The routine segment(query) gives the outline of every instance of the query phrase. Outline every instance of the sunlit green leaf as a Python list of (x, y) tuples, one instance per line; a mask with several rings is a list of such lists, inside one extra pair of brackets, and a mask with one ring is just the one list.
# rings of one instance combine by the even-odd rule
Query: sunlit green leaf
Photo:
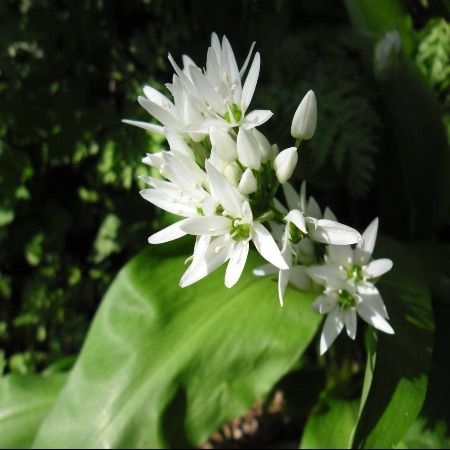
[(310, 416), (305, 426), (301, 442), (300, 448), (309, 449), (350, 448), (351, 435), (357, 421), (358, 415), (358, 400), (346, 400), (330, 398), (320, 405), (319, 409)]
[(0, 448), (26, 448), (31, 446), (36, 432), (55, 399), (66, 379), (66, 374), (55, 374), (45, 377), (37, 375), (11, 375), (0, 378)]
[(245, 274), (236, 287), (227, 290), (223, 285), (223, 270), (218, 271), (194, 286), (181, 290), (178, 283), (184, 264), (184, 257), (163, 257), (152, 248), (133, 259), (121, 272), (107, 294), (95, 319), (84, 348), (68, 382), (54, 408), (41, 428), (34, 445), (38, 447), (170, 447), (195, 445), (205, 440), (225, 422), (244, 413), (256, 399), (267, 393), (278, 379), (293, 366), (316, 332), (320, 319), (311, 309), (312, 296), (291, 291), (287, 294), (284, 308), (280, 308), (276, 296), (276, 283), (267, 279), (256, 279), (249, 269), (262, 261), (253, 255), (250, 259)]
[(376, 447), (389, 448), (397, 444), (403, 437), (417, 417), (423, 405), (427, 389), (433, 341), (433, 322), (430, 296), (421, 265), (415, 254), (404, 245), (390, 240), (383, 240), (377, 249), (380, 255), (389, 256), (394, 262), (394, 267), (390, 273), (385, 276), (380, 284), (380, 289), (390, 315), (391, 323), (396, 333), (393, 337), (378, 333), (376, 345), (368, 345), (368, 362), (363, 397), (363, 405), (354, 440), (354, 447), (372, 448)]

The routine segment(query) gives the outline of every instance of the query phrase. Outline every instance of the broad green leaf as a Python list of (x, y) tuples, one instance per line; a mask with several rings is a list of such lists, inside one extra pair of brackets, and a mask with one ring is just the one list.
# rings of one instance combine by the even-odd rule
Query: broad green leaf
[(311, 415), (306, 423), (302, 438), (300, 448), (305, 449), (349, 448), (350, 447), (352, 432), (356, 424), (358, 417), (358, 408), (359, 402), (356, 400), (347, 400), (330, 398), (321, 405), (318, 410)]
[(289, 290), (283, 309), (278, 304), (275, 282), (268, 279), (258, 279), (251, 274), (251, 269), (262, 262), (254, 254), (250, 257), (244, 275), (236, 287), (227, 290), (223, 285), (223, 270), (217, 271), (198, 284), (182, 290), (178, 285), (185, 258), (164, 256), (151, 247), (133, 259), (121, 272), (105, 297), (94, 321), (81, 354), (61, 395), (40, 430), (34, 446), (71, 448), (167, 447), (194, 446), (205, 440), (224, 423), (243, 413), (294, 365), (316, 332), (320, 319), (311, 309), (312, 296)]
[(373, 448), (389, 448), (398, 444), (417, 417), (423, 405), (427, 389), (433, 341), (433, 322), (430, 296), (421, 265), (414, 253), (410, 251), (406, 245), (390, 240), (382, 240), (378, 250), (378, 254), (390, 257), (394, 262), (394, 267), (390, 273), (384, 276), (380, 284), (380, 290), (388, 308), (392, 325), (396, 333), (393, 337), (379, 332), (376, 345), (368, 345), (368, 363), (366, 371), (362, 410), (354, 438), (354, 447)]
[(36, 432), (55, 400), (67, 377), (65, 374), (54, 374), (50, 376), (30, 375), (10, 375), (0, 378), (0, 448), (28, 448), (32, 445)]

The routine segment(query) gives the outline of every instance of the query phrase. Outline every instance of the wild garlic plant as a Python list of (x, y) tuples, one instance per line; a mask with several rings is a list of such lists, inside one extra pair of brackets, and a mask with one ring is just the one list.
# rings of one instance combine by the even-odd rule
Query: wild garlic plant
[[(251, 244), (268, 263), (254, 270), (255, 276), (278, 274), (278, 295), (281, 306), (288, 283), (301, 290), (317, 290), (320, 294), (312, 306), (318, 313), (327, 315), (321, 341), (321, 353), (325, 352), (345, 326), (350, 338), (355, 339), (357, 314), (373, 326), (387, 333), (394, 332), (386, 321), (388, 314), (374, 282), (393, 265), (389, 260), (371, 260), (377, 229), (374, 221), (363, 236), (354, 229), (338, 222), (329, 207), (323, 211), (311, 196), (308, 200), (304, 183), (299, 194), (289, 181), (297, 165), (299, 148), (302, 142), (311, 139), (315, 133), (317, 120), (317, 104), (314, 92), (310, 89), (299, 105), (292, 120), (291, 133), (296, 145), (281, 151), (256, 128), (271, 118), (272, 112), (265, 110), (248, 111), (258, 80), (260, 69), (260, 56), (258, 52), (252, 58), (254, 43), (243, 65), (239, 68), (228, 39), (224, 36), (222, 42), (213, 32), (204, 69), (198, 67), (190, 57), (183, 55), (181, 68), (169, 54), (169, 59), (175, 71), (171, 84), (167, 84), (172, 100), (147, 85), (138, 101), (161, 125), (129, 120), (125, 122), (165, 136), (169, 146), (168, 150), (146, 156), (142, 161), (155, 169), (161, 177), (141, 177), (149, 187), (140, 192), (143, 198), (160, 208), (181, 217), (179, 221), (149, 237), (149, 244), (161, 244), (188, 235), (197, 236), (188, 267), (181, 279), (180, 286), (186, 288), (226, 263), (225, 286), (230, 288), (237, 283), (243, 271)], [(284, 196), (285, 204), (278, 197), (281, 186)]]

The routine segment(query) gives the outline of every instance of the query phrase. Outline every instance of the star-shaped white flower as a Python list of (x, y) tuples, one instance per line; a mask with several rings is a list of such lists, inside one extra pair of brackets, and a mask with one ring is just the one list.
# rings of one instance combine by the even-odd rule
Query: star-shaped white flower
[(323, 293), (315, 300), (313, 307), (317, 312), (327, 315), (322, 333), (320, 347), (321, 354), (325, 353), (345, 327), (350, 338), (355, 340), (358, 315), (369, 324), (379, 330), (392, 335), (394, 331), (387, 321), (389, 317), (384, 302), (374, 283), (377, 279), (392, 268), (392, 261), (386, 258), (375, 260), (371, 259), (376, 240), (379, 219), (375, 219), (367, 228), (362, 236), (362, 241), (354, 248), (347, 246), (336, 246), (330, 245), (327, 249), (326, 264), (308, 267), (307, 273), (317, 283), (324, 286)]
[(225, 285), (230, 288), (238, 281), (242, 273), (248, 255), (250, 241), (254, 244), (257, 251), (269, 262), (280, 269), (287, 269), (288, 266), (270, 232), (262, 223), (255, 221), (247, 198), (238, 192), (211, 163), (207, 160), (206, 167), (211, 194), (218, 203), (220, 213), (213, 214), (186, 219), (180, 227), (183, 232), (197, 236), (206, 236), (204, 245), (200, 246), (201, 252), (196, 249), (191, 265), (184, 275), (180, 283), (182, 287), (188, 286), (204, 277), (224, 263), (228, 261), (227, 271), (225, 277)]

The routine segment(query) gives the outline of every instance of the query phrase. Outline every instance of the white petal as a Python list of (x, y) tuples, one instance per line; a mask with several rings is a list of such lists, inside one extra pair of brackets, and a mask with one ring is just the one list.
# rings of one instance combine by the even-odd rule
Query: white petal
[(322, 218), (334, 221), (337, 221), (337, 219), (335, 215), (329, 207), (326, 207)]
[(202, 180), (197, 179), (195, 175), (198, 175), (197, 171), (190, 169), (190, 162), (187, 166), (177, 155), (172, 152), (163, 152), (162, 159), (163, 157), (163, 163), (160, 167), (160, 171), (161, 175), (173, 182), (181, 188), (183, 192), (194, 198), (201, 199), (204, 197), (204, 192), (199, 184)]
[(363, 233), (362, 236), (362, 240), (358, 247), (361, 248), (370, 255), (372, 254), (375, 246), (377, 236), (379, 220), (376, 217), (369, 225)]
[(279, 211), (280, 213), (285, 215), (288, 214), (288, 210), (287, 209), (276, 197), (275, 199), (274, 197), (273, 202), (275, 209)]
[(142, 160), (143, 163), (156, 168), (158, 170), (160, 170), (162, 165), (164, 164), (164, 156), (167, 152), (164, 151), (152, 154), (148, 153)]
[(198, 235), (196, 239), (195, 245), (194, 247), (192, 264), (194, 265), (196, 264), (204, 257), (209, 246), (210, 242), (212, 238), (210, 235)]
[(245, 223), (249, 224), (253, 222), (253, 214), (250, 205), (248, 201), (244, 201), (242, 205), (242, 217), (245, 222)]
[(178, 215), (186, 217), (191, 217), (197, 215), (197, 211), (195, 207), (189, 204), (174, 200), (173, 195), (171, 192), (160, 189), (145, 189), (140, 192), (142, 197), (156, 206), (168, 212)]
[(215, 127), (227, 130), (232, 127), (225, 120), (219, 119), (206, 119), (200, 121), (188, 124), (183, 128), (183, 131), (189, 133), (199, 133), (208, 134), (211, 127)]
[(329, 245), (327, 248), (328, 255), (329, 257), (328, 262), (332, 263), (346, 267), (350, 266), (353, 262), (353, 250), (350, 246), (342, 245)]
[(197, 88), (208, 105), (209, 104), (218, 114), (222, 115), (225, 114), (226, 110), (225, 104), (218, 94), (215, 92), (213, 87), (205, 75), (201, 72), (199, 68), (195, 66), (191, 66), (189, 72), (194, 83)]
[(309, 276), (316, 282), (320, 284), (325, 284), (331, 279), (343, 279), (344, 276), (337, 265), (333, 264), (326, 264), (322, 265), (311, 266), (306, 269)]
[(194, 160), (194, 154), (192, 150), (181, 137), (180, 135), (172, 131), (167, 131), (166, 136), (171, 150), (175, 151), (181, 154)]
[(255, 128), (252, 131), (255, 138), (258, 144), (261, 154), (262, 162), (265, 163), (271, 159), (272, 159), (273, 155), (273, 151), (272, 146), (268, 140), (260, 131)]
[(320, 341), (320, 354), (323, 355), (330, 347), (334, 342), (337, 337), (341, 332), (344, 326), (343, 318), (340, 311), (337, 307), (335, 310), (329, 313), (326, 319)]
[(283, 299), (286, 288), (289, 281), (290, 275), (290, 270), (281, 270), (279, 271), (278, 284), (278, 291), (280, 306), (283, 306)]
[(356, 312), (354, 308), (349, 308), (349, 309), (345, 311), (345, 315), (344, 317), (346, 330), (348, 335), (350, 339), (354, 340), (356, 338), (357, 326), (357, 316)]
[(260, 55), (258, 51), (254, 57), (252, 64), (250, 68), (243, 87), (241, 105), (242, 110), (246, 111), (252, 99), (255, 90), (259, 75), (260, 69)]
[(207, 216), (193, 217), (186, 220), (182, 222), (181, 229), (187, 233), (193, 235), (205, 235), (218, 236), (226, 233), (230, 231), (232, 223), (231, 219), (221, 216)]
[(180, 80), (184, 88), (188, 89), (191, 93), (197, 92), (192, 82), (180, 68), (177, 64), (173, 58), (171, 54), (169, 54), (168, 57), (169, 60)]
[(147, 122), (138, 121), (123, 119), (122, 122), (126, 124), (132, 125), (146, 130), (152, 132), (163, 135), (165, 135), (164, 128), (163, 126), (149, 123)]
[(241, 127), (248, 130), (252, 129), (261, 125), (268, 121), (274, 114), (269, 110), (255, 110), (246, 115), (242, 122)]
[(138, 101), (143, 108), (150, 114), (154, 117), (165, 126), (169, 127), (168, 128), (176, 131), (181, 129), (181, 125), (177, 118), (163, 108), (157, 104), (152, 102), (144, 97), (139, 97)]
[(212, 127), (210, 131), (210, 137), (212, 145), (216, 150), (221, 159), (225, 162), (231, 162), (237, 160), (237, 146), (235, 141), (231, 137), (227, 131), (223, 129), (215, 127)]
[(164, 180), (145, 175), (141, 175), (143, 176), (139, 176), (139, 179), (154, 188), (167, 189), (179, 193), (179, 189), (174, 183)]
[(300, 210), (304, 211), (305, 212), (307, 208), (306, 191), (306, 181), (303, 181), (301, 185), (300, 194), (299, 193)]
[(305, 214), (314, 218), (320, 219), (321, 215), (321, 211), (319, 206), (317, 202), (314, 198), (315, 197), (310, 196), (308, 203), (305, 210)]
[(253, 270), (253, 274), (256, 276), (265, 276), (274, 275), (278, 273), (279, 271), (280, 270), (271, 264), (265, 264), (265, 265), (258, 267)]
[(289, 222), (291, 222), (302, 232), (306, 234), (307, 234), (307, 231), (304, 216), (302, 212), (298, 210), (294, 209), (294, 210), (290, 211), (286, 217), (284, 219)]
[(242, 273), (248, 256), (249, 248), (249, 241), (241, 241), (236, 244), (234, 249), (232, 250), (229, 262), (228, 263), (225, 276), (225, 287), (230, 288), (236, 284), (240, 277)]
[(373, 284), (369, 283), (359, 283), (357, 286), (357, 291), (358, 293), (368, 305), (384, 318), (389, 320), (389, 316), (386, 307), (382, 298), (377, 288)]
[(318, 297), (315, 300), (312, 305), (313, 310), (321, 314), (328, 314), (336, 305), (336, 299), (329, 295), (323, 294)]
[(289, 267), (283, 257), (280, 250), (272, 236), (266, 228), (262, 224), (258, 223), (254, 223), (253, 230), (253, 234), (252, 239), (258, 252), (269, 262), (280, 269), (287, 270)]
[(221, 52), (221, 48), (220, 41), (217, 34), (214, 32), (213, 31), (211, 38), (211, 48), (213, 49), (216, 56), (217, 61), (220, 61)]
[(206, 169), (211, 190), (212, 190), (212, 194), (222, 206), (225, 210), (235, 217), (240, 217), (242, 211), (243, 197), (238, 192), (225, 178), (209, 161), (206, 161)]
[(321, 219), (317, 221), (317, 230), (310, 230), (310, 234), (311, 238), (319, 242), (337, 245), (349, 245), (354, 244), (360, 241), (361, 237), (360, 233), (354, 229), (340, 223), (325, 219)]
[(377, 278), (381, 276), (387, 272), (393, 267), (393, 262), (389, 259), (383, 258), (381, 259), (373, 260), (366, 266), (365, 271), (365, 275), (369, 278)]
[(387, 321), (377, 312), (371, 307), (367, 301), (364, 301), (358, 305), (357, 309), (358, 313), (366, 322), (374, 327), (379, 330), (384, 332), (388, 334), (394, 334), (394, 331)]
[(240, 70), (240, 76), (243, 77), (243, 75), (244, 75), (251, 58), (251, 56), (253, 52), (255, 46), (255, 42), (253, 42), (250, 48), (249, 52), (243, 65), (241, 69)]
[(311, 289), (311, 280), (309, 276), (306, 271), (306, 266), (295, 265), (290, 270), (290, 283), (298, 289), (303, 291), (307, 291)]
[(235, 56), (231, 46), (226, 36), (223, 36), (222, 43), (222, 55), (227, 62), (226, 66), (227, 66), (230, 77), (231, 84), (235, 86), (235, 100), (241, 96), (241, 79)]
[[(172, 154), (189, 170), (196, 179), (200, 186), (204, 184), (206, 180), (206, 173), (199, 167), (194, 158), (194, 154), (190, 147), (182, 140), (180, 136), (170, 131), (167, 131), (166, 136), (170, 146)], [(192, 182), (192, 179), (189, 181)]]
[(165, 243), (170, 241), (175, 240), (188, 234), (181, 229), (181, 224), (185, 221), (180, 221), (173, 224), (154, 234), (147, 239), (150, 244), (158, 244)]
[(255, 138), (252, 133), (240, 127), (237, 138), (237, 151), (239, 160), (241, 164), (250, 169), (259, 170), (261, 166), (261, 153), (257, 142)]
[(296, 209), (302, 209), (300, 203), (300, 197), (293, 187), (289, 182), (282, 184), (282, 187), (288, 206), (291, 210)]
[(176, 111), (175, 107), (171, 101), (161, 93), (157, 90), (150, 86), (146, 85), (143, 90), (146, 97), (152, 102), (157, 104), (170, 113), (175, 116), (176, 115)]
[(180, 286), (184, 288), (200, 280), (219, 267), (228, 260), (231, 244), (233, 243), (222, 238), (217, 238), (219, 239), (212, 240), (205, 255), (195, 265), (191, 264), (180, 280)]

